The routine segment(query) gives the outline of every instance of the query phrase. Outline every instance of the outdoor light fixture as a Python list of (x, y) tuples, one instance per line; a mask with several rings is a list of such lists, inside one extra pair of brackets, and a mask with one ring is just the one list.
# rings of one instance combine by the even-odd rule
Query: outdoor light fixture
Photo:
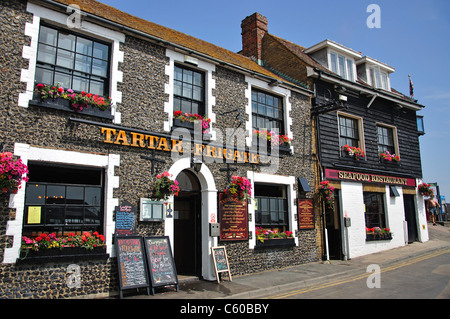
[(193, 168), (196, 173), (199, 173), (201, 169), (202, 165), (202, 162), (199, 160), (193, 157), (192, 156), (191, 161), (190, 165), (192, 169)]

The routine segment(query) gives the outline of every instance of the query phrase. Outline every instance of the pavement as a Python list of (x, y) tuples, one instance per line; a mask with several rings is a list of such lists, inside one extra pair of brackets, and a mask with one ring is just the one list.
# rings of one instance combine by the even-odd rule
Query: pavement
[(450, 249), (450, 224), (444, 223), (434, 226), (429, 223), (429, 242), (415, 242), (405, 246), (351, 259), (345, 261), (339, 260), (323, 261), (295, 266), (253, 274), (232, 277), (232, 281), (228, 281), (227, 274), (220, 283), (189, 278), (179, 277), (179, 292), (173, 287), (164, 287), (156, 289), (154, 295), (147, 295), (145, 291), (139, 291), (135, 293), (124, 292), (124, 299), (152, 299), (156, 300), (163, 299), (254, 299), (273, 296), (284, 291), (309, 287), (335, 281), (344, 278), (368, 273), (366, 268), (373, 263), (380, 266), (382, 272), (385, 267), (442, 251)]

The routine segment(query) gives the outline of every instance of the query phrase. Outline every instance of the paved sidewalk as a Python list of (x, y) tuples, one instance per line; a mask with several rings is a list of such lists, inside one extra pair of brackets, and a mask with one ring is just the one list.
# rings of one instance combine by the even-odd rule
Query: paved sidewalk
[(276, 294), (291, 289), (298, 289), (331, 281), (344, 277), (366, 273), (367, 265), (378, 264), (382, 269), (390, 264), (410, 259), (436, 251), (450, 248), (450, 228), (445, 226), (428, 224), (429, 228), (430, 240), (424, 243), (416, 242), (403, 247), (395, 248), (390, 250), (356, 258), (345, 261), (335, 261), (311, 263), (260, 273), (233, 277), (231, 282), (226, 279), (220, 283), (198, 280), (191, 280), (181, 281), (178, 293), (172, 288), (163, 288), (157, 289), (155, 295), (146, 296), (145, 291), (141, 294), (125, 294), (125, 299), (225, 299), (229, 298), (236, 299), (247, 299)]

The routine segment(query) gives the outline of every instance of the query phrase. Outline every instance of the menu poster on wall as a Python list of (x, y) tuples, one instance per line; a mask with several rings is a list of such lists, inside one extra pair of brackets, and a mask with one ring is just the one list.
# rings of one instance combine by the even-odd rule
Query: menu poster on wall
[(134, 235), (136, 232), (136, 224), (137, 212), (136, 208), (126, 201), (123, 202), (123, 203), (115, 208), (115, 234), (122, 236)]
[(219, 212), (220, 234), (220, 241), (231, 241), (248, 240), (248, 223), (247, 202), (241, 202), (233, 198), (227, 196), (223, 193), (219, 193)]
[(301, 230), (310, 229), (314, 229), (315, 227), (315, 222), (313, 206), (313, 200), (311, 199), (299, 199), (297, 204), (298, 210), (298, 217), (299, 229)]

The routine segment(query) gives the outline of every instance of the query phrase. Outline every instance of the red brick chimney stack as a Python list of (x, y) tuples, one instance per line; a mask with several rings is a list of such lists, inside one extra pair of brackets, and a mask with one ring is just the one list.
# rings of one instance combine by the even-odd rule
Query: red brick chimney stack
[(255, 58), (258, 63), (262, 62), (261, 61), (261, 56), (262, 40), (266, 32), (268, 32), (267, 26), (268, 22), (266, 17), (258, 13), (255, 13), (250, 16), (246, 17), (241, 23), (242, 35), (242, 49), (241, 54), (246, 56)]

